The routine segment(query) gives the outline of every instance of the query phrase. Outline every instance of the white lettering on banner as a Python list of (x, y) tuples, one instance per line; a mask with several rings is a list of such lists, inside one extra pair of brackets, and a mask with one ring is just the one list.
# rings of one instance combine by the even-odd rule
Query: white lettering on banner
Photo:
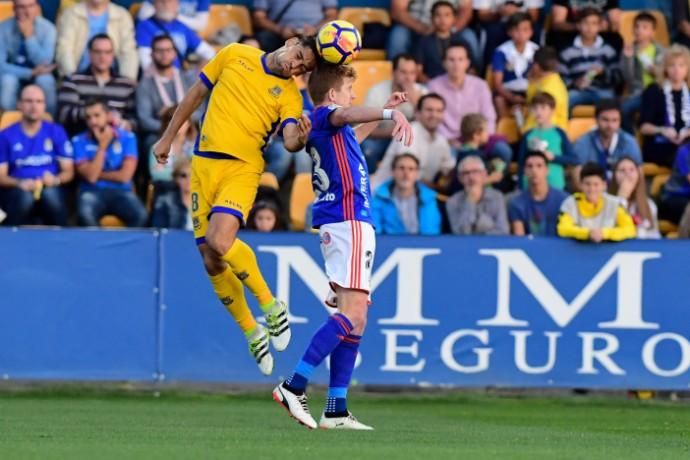
[(477, 324), (481, 326), (529, 326), (529, 321), (519, 320), (511, 316), (510, 287), (511, 274), (515, 274), (558, 326), (566, 327), (613, 274), (617, 272), (617, 314), (614, 321), (600, 323), (598, 327), (607, 328), (634, 329), (659, 329), (659, 323), (645, 322), (642, 317), (642, 305), (643, 265), (646, 260), (661, 258), (661, 252), (619, 252), (613, 255), (570, 304), (565, 300), (523, 250), (505, 250), (483, 249), (478, 252), (482, 255), (495, 257), (498, 263), (497, 302), (496, 315), (488, 319), (480, 320)]
[[(598, 374), (599, 370), (594, 367), (594, 360), (598, 361), (608, 372), (614, 375), (625, 375), (626, 373), (612, 360), (611, 355), (619, 349), (619, 342), (617, 337), (611, 334), (606, 333), (588, 332), (577, 333), (582, 339), (583, 344), (582, 349), (582, 365), (577, 372), (579, 374)], [(595, 349), (594, 343), (597, 339), (606, 341), (605, 347), (601, 349)]]
[[(544, 334), (548, 340), (548, 356), (546, 364), (539, 366), (532, 366), (527, 363), (527, 338), (532, 335), (531, 331), (519, 330), (521, 331), (512, 331), (509, 333), (515, 337), (515, 341), (514, 360), (517, 368), (521, 371), (527, 374), (544, 374), (552, 370), (556, 362), (557, 348), (557, 343), (558, 339), (562, 334), (559, 332), (545, 332)], [(541, 350), (544, 347), (536, 347)]]
[[(379, 368), (383, 371), (410, 372), (422, 372), (427, 360), (423, 359), (418, 360), (415, 364), (410, 364), (406, 365), (398, 364), (397, 360), (398, 354), (405, 353), (416, 359), (419, 355), (419, 343), (422, 339), (423, 335), (421, 330), (394, 330), (382, 329), (381, 331), (384, 335), (386, 339), (385, 354), (385, 364)], [(398, 344), (398, 337), (411, 337), (415, 339), (411, 345), (404, 346)]]
[[(686, 372), (690, 367), (690, 342), (684, 337), (678, 334), (672, 333), (662, 333), (651, 337), (644, 344), (642, 352), (642, 360), (647, 370), (656, 375), (664, 377), (676, 377)], [(679, 344), (681, 349), (681, 361), (674, 369), (666, 370), (659, 368), (655, 359), (655, 353), (657, 345), (664, 340), (672, 340)]]
[(426, 325), (430, 326), (439, 324), (439, 320), (423, 318), (422, 305), (423, 271), (423, 261), (426, 256), (441, 254), (441, 249), (423, 249), (399, 248), (392, 252), (390, 256), (380, 265), (377, 271), (373, 273), (371, 283), (373, 292), (397, 266), (396, 312), (394, 317), (380, 319), (377, 323), (385, 325)]
[(482, 344), (487, 345), (489, 341), (489, 335), (488, 330), (476, 330), (462, 329), (451, 333), (443, 342), (441, 348), (441, 358), (444, 363), (449, 369), (466, 374), (483, 372), (487, 370), (489, 366), (489, 358), (493, 350), (489, 348), (476, 347), (471, 350), (477, 355), (477, 362), (473, 365), (464, 365), (457, 362), (454, 355), (453, 350), (457, 341), (464, 337), (474, 337), (479, 340)]

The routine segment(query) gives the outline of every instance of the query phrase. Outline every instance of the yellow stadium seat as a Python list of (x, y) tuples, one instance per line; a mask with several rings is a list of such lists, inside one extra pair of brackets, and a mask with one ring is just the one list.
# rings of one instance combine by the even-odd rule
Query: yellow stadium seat
[(367, 61), (355, 60), (352, 64), (357, 73), (357, 78), (354, 84), (354, 91), (356, 98), (354, 102), (355, 105), (360, 105), (364, 103), (367, 93), (371, 87), (381, 82), (392, 78), (392, 63), (389, 61)]
[(574, 107), (572, 113), (572, 118), (595, 118), (595, 105), (579, 105)]
[(672, 232), (668, 232), (665, 236), (666, 239), (679, 239), (679, 232), (677, 231), (670, 231)]
[(659, 229), (661, 234), (663, 235), (667, 235), (673, 232), (677, 233), (678, 229), (677, 225), (670, 221), (664, 220), (660, 220), (659, 223)]
[[(3, 21), (14, 16), (13, 3), (12, 1), (0, 1), (0, 21)], [(39, 15), (42, 15), (42, 12), (40, 2), (39, 3)]]
[(279, 190), (279, 183), (277, 178), (274, 173), (268, 172), (264, 172), (260, 179), (260, 186), (270, 187), (275, 190)]
[(643, 163), (643, 172), (646, 177), (653, 177), (662, 174), (670, 175), (671, 171), (669, 168), (660, 166), (656, 164), (652, 163)]
[(664, 186), (669, 179), (671, 174), (657, 174), (652, 180), (650, 187), (650, 196), (654, 199), (658, 199), (661, 195)]
[[(4, 111), (0, 117), (0, 130), (1, 130), (17, 122), (21, 121), (22, 117), (21, 112), (17, 111)], [(45, 113), (43, 118), (47, 121), (52, 121), (52, 117), (49, 113)]]
[(117, 217), (113, 215), (104, 215), (99, 221), (100, 227), (111, 228), (124, 228), (125, 224), (122, 220)]
[(373, 49), (362, 49), (357, 57), (358, 60), (369, 61), (378, 61), (385, 60), (385, 50)]
[[(633, 39), (634, 19), (640, 12), (640, 10), (629, 10), (627, 11), (622, 11), (620, 19), (620, 29), (619, 31), (625, 43), (632, 43)], [(666, 47), (670, 45), (670, 36), (666, 20), (662, 12), (657, 10), (647, 10), (656, 18), (657, 24), (655, 34), (655, 40), (661, 45)]]
[(501, 117), (498, 121), (496, 128), (496, 133), (506, 137), (508, 143), (513, 144), (519, 142), (521, 137), (517, 123), (515, 119), (511, 117)]
[(141, 7), (141, 2), (133, 2), (129, 7), (129, 11), (133, 18), (134, 16), (134, 19), (137, 15)]
[(289, 212), (291, 225), (291, 229), (295, 231), (303, 231), (305, 227), (305, 220), (307, 207), (312, 203), (315, 197), (312, 188), (312, 175), (309, 173), (298, 173), (294, 179), (290, 196)]
[(596, 127), (596, 119), (592, 118), (573, 118), (569, 120), (567, 132), (569, 140), (572, 142), (574, 142), (580, 137), (592, 129)]
[(252, 25), (248, 9), (242, 5), (216, 4), (211, 4), (209, 11), (209, 20), (207, 26), (200, 34), (201, 38), (207, 40), (215, 34), (219, 30), (233, 23), (237, 24), (243, 34), (248, 35), (252, 35)]
[(391, 20), (388, 10), (378, 8), (358, 7), (345, 7), (340, 9), (338, 15), (338, 19), (344, 20), (351, 23), (363, 34), (364, 23), (380, 23), (386, 26), (391, 26)]

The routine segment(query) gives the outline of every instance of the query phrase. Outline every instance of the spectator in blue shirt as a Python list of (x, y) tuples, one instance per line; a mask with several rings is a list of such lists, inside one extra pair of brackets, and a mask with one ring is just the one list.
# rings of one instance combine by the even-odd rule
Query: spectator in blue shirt
[(256, 37), (259, 41), (263, 50), (267, 52), (273, 51), (281, 47), (286, 40), (298, 35), (314, 35), (320, 26), (329, 21), (336, 19), (337, 13), (337, 0), (253, 0), (253, 20), (256, 31)]
[(51, 122), (45, 121), (45, 97), (41, 88), (36, 85), (28, 85), (20, 93), (19, 108), (22, 114), (22, 120), (0, 132), (0, 190), (4, 203), (3, 207), (8, 215), (5, 224), (10, 225), (18, 225), (32, 223), (30, 219), (32, 210), (36, 210), (42, 223), (53, 225), (67, 225), (67, 214), (63, 192), (60, 186), (72, 180), (74, 176), (72, 147), (63, 128)]
[[(585, 134), (577, 140), (573, 146), (574, 152), (578, 159), (578, 163), (582, 165), (590, 162), (598, 163), (606, 172), (610, 181), (614, 166), (620, 159), (626, 157), (631, 159), (638, 165), (642, 165), (642, 156), (639, 146), (635, 137), (621, 129), (622, 115), (621, 105), (614, 100), (602, 100), (596, 106), (595, 114), (598, 128)], [(579, 177), (579, 165), (573, 172), (573, 178)]]
[(201, 39), (196, 32), (177, 19), (177, 13), (179, 5), (179, 0), (152, 0), (155, 11), (154, 15), (147, 20), (139, 22), (136, 28), (136, 40), (141, 68), (146, 72), (152, 61), (152, 43), (154, 38), (159, 35), (169, 35), (174, 43), (177, 56), (175, 63), (176, 67), (181, 68), (184, 60), (191, 54), (196, 54), (204, 61), (210, 60), (215, 54), (214, 48), (209, 44)]
[(377, 234), (392, 234), (437, 235), (441, 233), (441, 216), (436, 199), (437, 193), (419, 181), (419, 159), (411, 153), (402, 153), (395, 157), (392, 164), (393, 177), (377, 188), (372, 201), (372, 213)]
[(73, 138), (76, 166), (81, 179), (77, 209), (79, 224), (87, 226), (98, 226), (100, 218), (107, 214), (112, 214), (118, 217), (129, 227), (140, 227), (146, 223), (147, 215), (144, 207), (132, 190), (132, 178), (136, 169), (138, 159), (136, 137), (130, 132), (111, 127), (108, 122), (108, 109), (105, 101), (100, 99), (92, 99), (85, 104), (85, 115), (88, 131)]
[(674, 163), (671, 175), (668, 181), (665, 185), (660, 205), (659, 214), (659, 219), (669, 220), (677, 224), (680, 221), (685, 209), (690, 203), (690, 144), (686, 144), (678, 150)]
[(56, 82), (52, 73), (56, 66), (53, 61), (56, 44), (56, 27), (49, 21), (40, 17), (38, 4), (36, 0), (13, 0), (14, 16), (0, 23), (0, 89), (0, 105), (3, 110), (15, 110), (20, 87), (32, 82), (42, 88), (45, 95), (48, 112), (55, 116), (56, 102)]
[[(209, 17), (210, 0), (180, 0), (177, 19), (185, 25), (196, 32), (201, 32), (207, 26)], [(136, 17), (140, 22), (148, 19), (155, 14), (155, 10), (152, 0), (145, 0), (142, 4)]]
[(524, 170), (527, 184), (527, 188), (514, 197), (510, 202), (508, 208), (508, 215), (512, 233), (517, 236), (531, 235), (536, 236), (557, 236), (557, 223), (561, 205), (568, 195), (561, 190), (548, 186), (548, 159), (544, 153), (537, 151), (529, 151), (525, 157)]

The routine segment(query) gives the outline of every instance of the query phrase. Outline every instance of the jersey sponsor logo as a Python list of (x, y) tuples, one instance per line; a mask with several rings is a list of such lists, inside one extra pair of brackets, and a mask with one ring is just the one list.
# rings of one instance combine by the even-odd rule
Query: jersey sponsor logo
[(360, 191), (364, 199), (363, 206), (369, 209), (370, 205), (368, 194), (368, 179), (366, 171), (362, 165), (363, 164), (359, 164), (360, 182)]
[(238, 59), (238, 64), (250, 72), (254, 72), (254, 68), (247, 63), (247, 62), (242, 59)]
[(274, 86), (273, 88), (269, 89), (269, 94), (275, 98), (278, 98), (282, 93), (282, 89), (278, 86)]
[(28, 157), (15, 160), (14, 164), (18, 167), (32, 167), (43, 166), (48, 165), (53, 163), (53, 156), (46, 154), (39, 155), (33, 155)]

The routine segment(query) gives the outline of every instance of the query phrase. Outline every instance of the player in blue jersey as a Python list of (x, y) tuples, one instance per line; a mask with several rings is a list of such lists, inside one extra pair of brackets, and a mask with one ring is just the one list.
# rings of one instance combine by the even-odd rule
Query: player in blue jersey
[[(292, 417), (309, 428), (316, 428), (317, 424), (309, 412), (305, 390), (312, 371), (330, 354), (330, 379), (327, 404), (318, 426), (327, 429), (345, 429), (368, 430), (373, 429), (356, 420), (347, 409), (347, 392), (367, 318), (371, 272), (375, 250), (375, 234), (371, 209), (371, 194), (366, 161), (359, 144), (370, 134), (381, 120), (394, 121), (393, 138), (409, 146), (412, 141), (412, 130), (405, 116), (393, 108), (407, 100), (406, 93), (394, 93), (384, 108), (350, 107), (354, 98), (353, 85), (356, 75), (352, 67), (322, 64), (310, 75), (309, 92), (316, 106), (310, 117), (312, 128), (306, 148), (313, 160), (312, 174), (313, 186), (316, 197), (313, 206), (313, 226), (319, 230), (322, 252), (329, 282), (335, 294), (338, 311), (329, 318), (314, 335), (293, 375), (274, 389), (273, 398), (287, 409)], [(350, 124), (364, 123), (354, 128)]]

